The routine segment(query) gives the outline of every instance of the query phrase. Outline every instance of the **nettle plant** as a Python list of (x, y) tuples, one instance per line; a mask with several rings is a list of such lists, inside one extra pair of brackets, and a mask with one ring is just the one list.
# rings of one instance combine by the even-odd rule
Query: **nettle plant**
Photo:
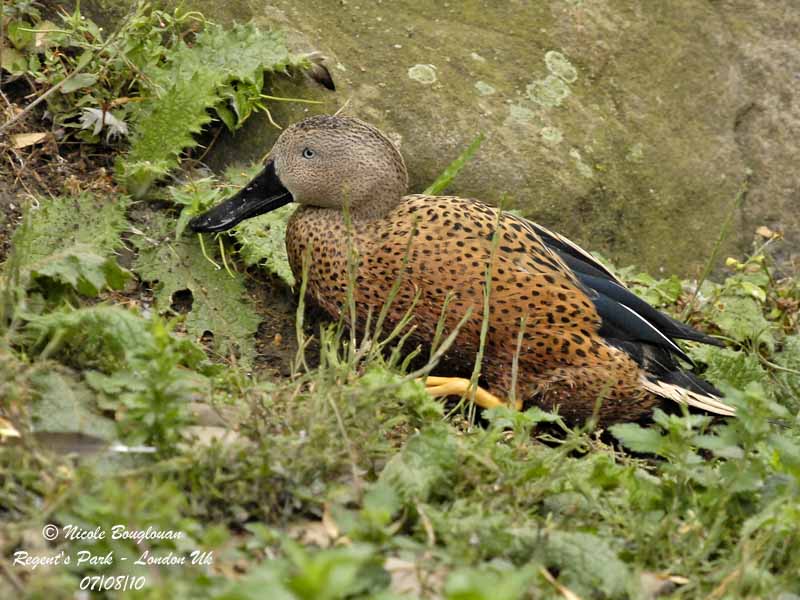
[(235, 25), (226, 29), (205, 19), (200, 12), (176, 9), (171, 13), (151, 8), (147, 2), (139, 2), (111, 34), (83, 15), (78, 5), (71, 14), (62, 10), (59, 25), (43, 19), (36, 2), (22, 2), (3, 9), (7, 41), (2, 65), (15, 78), (26, 78), (46, 102), (46, 115), (58, 140), (110, 145), (130, 143), (127, 152), (116, 160), (117, 177), (135, 197), (144, 196), (152, 184), (177, 166), (182, 153), (198, 144), (194, 136), (216, 117), (234, 131), (256, 110), (269, 111), (263, 101), (274, 98), (263, 93), (265, 75), (305, 69), (312, 65), (310, 57), (289, 52), (282, 32), (262, 30), (253, 25)]

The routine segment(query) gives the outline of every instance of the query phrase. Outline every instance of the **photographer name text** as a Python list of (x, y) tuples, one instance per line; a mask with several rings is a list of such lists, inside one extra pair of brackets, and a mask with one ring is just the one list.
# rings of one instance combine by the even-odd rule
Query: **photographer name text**
[[(134, 561), (130, 556), (115, 555), (115, 551), (105, 549), (101, 552), (84, 549), (71, 552), (63, 549), (50, 552), (30, 552), (26, 550), (18, 550), (14, 552), (12, 565), (33, 571), (40, 567), (56, 567), (64, 565), (71, 565), (81, 567), (109, 567), (117, 562), (147, 567), (158, 566), (212, 566), (214, 561), (213, 551), (194, 550), (187, 552), (143, 550)], [(60, 540), (66, 542), (78, 542), (84, 545), (105, 541), (131, 541), (138, 545), (149, 541), (178, 540), (186, 539), (185, 533), (179, 530), (163, 529), (149, 526), (145, 529), (135, 529), (122, 524), (114, 525), (107, 529), (101, 527), (85, 528), (70, 524), (65, 524), (60, 528), (53, 524), (46, 524), (42, 530), (42, 537), (49, 542)], [(145, 577), (122, 575), (114, 576), (98, 575), (84, 577), (80, 583), (80, 590), (115, 590), (140, 589), (145, 583)]]

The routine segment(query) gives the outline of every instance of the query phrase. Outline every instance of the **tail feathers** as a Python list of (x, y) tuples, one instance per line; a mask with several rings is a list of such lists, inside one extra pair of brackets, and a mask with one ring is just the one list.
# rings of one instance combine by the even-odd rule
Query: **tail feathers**
[(663, 398), (672, 400), (682, 405), (687, 405), (714, 414), (725, 416), (735, 416), (735, 409), (722, 401), (720, 392), (710, 384), (690, 374), (679, 371), (671, 371), (661, 376), (656, 380), (652, 380), (643, 375), (642, 380), (643, 386), (652, 393)]
[(690, 340), (719, 347), (724, 347), (724, 342), (697, 330), (692, 327), (673, 318), (668, 315), (664, 315), (672, 325), (672, 327), (667, 334), (674, 338)]

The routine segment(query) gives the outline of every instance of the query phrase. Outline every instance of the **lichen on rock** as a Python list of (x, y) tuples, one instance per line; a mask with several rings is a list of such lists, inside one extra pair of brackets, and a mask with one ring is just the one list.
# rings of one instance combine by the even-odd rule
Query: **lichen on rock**
[(578, 73), (576, 68), (572, 64), (563, 54), (557, 51), (548, 51), (545, 55), (545, 61), (548, 71), (559, 78), (568, 83), (572, 83), (576, 81), (578, 77)]
[(434, 65), (424, 64), (416, 64), (408, 69), (408, 77), (413, 80), (423, 84), (428, 85), (435, 83), (437, 79), (436, 71)]
[(543, 79), (539, 79), (534, 81), (526, 87), (528, 97), (535, 103), (547, 108), (552, 108), (560, 106), (565, 99), (571, 94), (571, 90), (565, 81), (558, 77), (551, 74)]

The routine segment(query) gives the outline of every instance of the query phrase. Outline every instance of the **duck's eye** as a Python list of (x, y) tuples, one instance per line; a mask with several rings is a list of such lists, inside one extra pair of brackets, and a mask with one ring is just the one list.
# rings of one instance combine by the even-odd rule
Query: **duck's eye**
[(302, 156), (307, 159), (312, 159), (315, 155), (315, 151), (309, 148), (305, 148), (302, 152)]

